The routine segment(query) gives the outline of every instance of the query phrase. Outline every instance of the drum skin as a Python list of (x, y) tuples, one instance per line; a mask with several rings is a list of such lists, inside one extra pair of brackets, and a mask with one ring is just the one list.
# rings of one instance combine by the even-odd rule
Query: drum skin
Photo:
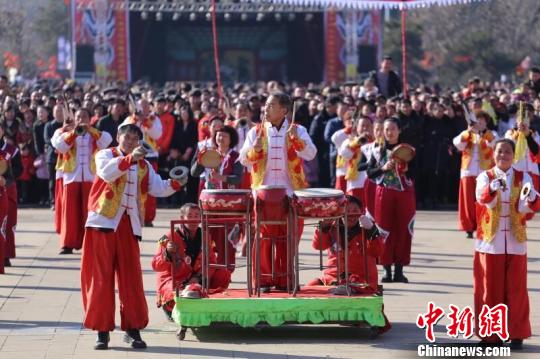
[(201, 191), (200, 197), (201, 209), (205, 211), (222, 212), (247, 212), (251, 207), (252, 198), (251, 197), (251, 191), (247, 190), (234, 189), (230, 190), (225, 189), (223, 190), (215, 189), (217, 190), (210, 190), (206, 189)]
[(314, 188), (310, 189), (295, 191), (293, 197), (293, 205), (298, 215), (302, 217), (320, 218), (340, 216), (344, 215), (346, 208), (346, 198), (343, 192), (339, 190), (322, 188)]

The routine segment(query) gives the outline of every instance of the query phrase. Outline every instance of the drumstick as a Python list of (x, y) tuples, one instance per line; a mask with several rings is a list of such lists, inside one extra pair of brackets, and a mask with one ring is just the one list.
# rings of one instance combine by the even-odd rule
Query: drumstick
[(291, 122), (288, 130), (290, 130), (293, 126), (295, 123), (296, 104), (296, 101), (293, 101), (293, 106)]
[(64, 99), (63, 104), (64, 111), (66, 116), (68, 117), (69, 121), (74, 123), (74, 117), (73, 113), (69, 107), (68, 102), (68, 100), (65, 94), (63, 96)]

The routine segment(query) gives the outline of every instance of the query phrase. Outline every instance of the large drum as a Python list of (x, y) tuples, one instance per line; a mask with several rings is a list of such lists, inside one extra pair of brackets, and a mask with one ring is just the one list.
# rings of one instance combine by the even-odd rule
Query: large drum
[(322, 188), (312, 188), (310, 189), (300, 190), (294, 191), (293, 198), (293, 205), (295, 208), (298, 215), (302, 217), (320, 218), (340, 216), (345, 213), (346, 205), (346, 198), (342, 190)]
[[(282, 186), (261, 186), (256, 190), (256, 208), (258, 213), (261, 213), (260, 221), (286, 221), (289, 210), (289, 202), (286, 188)], [(260, 206), (260, 209), (257, 207)]]
[(202, 209), (205, 211), (222, 212), (247, 212), (251, 207), (251, 190), (233, 189), (203, 189), (199, 197)]

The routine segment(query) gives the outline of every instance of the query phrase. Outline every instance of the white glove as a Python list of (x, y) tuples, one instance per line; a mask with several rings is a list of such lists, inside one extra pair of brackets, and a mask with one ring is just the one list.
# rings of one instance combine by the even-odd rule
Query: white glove
[(374, 223), (373, 222), (368, 216), (364, 215), (362, 215), (359, 220), (360, 224), (361, 227), (365, 229), (369, 230), (373, 227)]
[(501, 181), (499, 179), (495, 179), (489, 184), (490, 192), (494, 192), (498, 191), (501, 187)]

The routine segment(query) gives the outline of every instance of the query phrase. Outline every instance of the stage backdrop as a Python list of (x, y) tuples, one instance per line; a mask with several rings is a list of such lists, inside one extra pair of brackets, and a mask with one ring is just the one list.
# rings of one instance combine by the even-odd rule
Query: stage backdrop
[[(246, 82), (255, 80), (281, 79), (286, 78), (287, 44), (286, 26), (282, 24), (272, 24), (272, 26), (262, 24), (256, 27), (236, 26), (232, 24), (222, 24), (226, 26), (218, 26), (221, 73), (223, 82), (228, 83), (236, 81)], [(188, 24), (188, 26), (179, 26), (173, 22), (169, 22), (166, 32), (167, 79), (183, 79), (203, 81), (215, 81), (215, 76), (212, 47), (211, 30), (207, 24)]]
[(377, 10), (369, 11), (349, 10), (339, 11), (327, 10), (325, 14), (325, 80), (329, 82), (341, 82), (347, 80), (356, 80), (360, 74), (375, 70), (381, 55), (382, 43), (382, 31), (381, 12)]
[[(120, 10), (118, 6), (113, 8), (114, 2), (121, 3), (125, 0), (71, 0), (72, 26), (72, 38), (75, 74), (93, 72), (96, 80), (116, 80), (131, 81), (129, 41), (129, 13), (128, 9)], [(78, 49), (91, 49), (90, 53), (83, 51), (86, 55), (84, 59), (76, 54)], [(85, 10), (81, 9), (80, 3), (94, 3)], [(89, 56), (93, 58), (85, 58)]]

